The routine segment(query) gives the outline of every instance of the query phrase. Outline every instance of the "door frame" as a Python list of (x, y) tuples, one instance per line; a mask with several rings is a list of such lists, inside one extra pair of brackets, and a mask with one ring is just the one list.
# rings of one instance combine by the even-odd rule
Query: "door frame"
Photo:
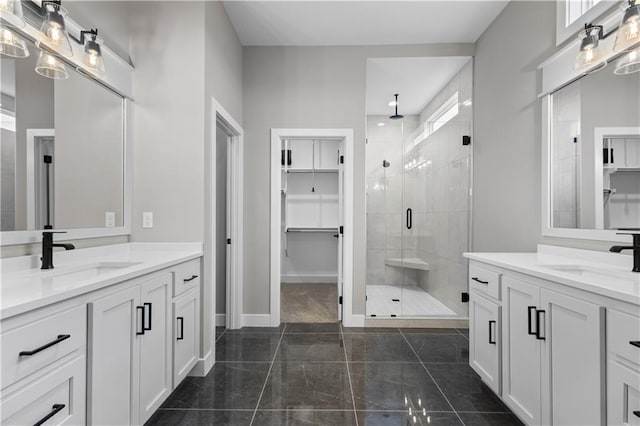
[[(36, 167), (35, 160), (36, 145), (40, 138), (45, 138), (52, 137), (55, 139), (55, 129), (26, 129), (26, 169), (27, 167), (26, 178), (27, 194), (26, 198), (27, 220), (27, 229), (36, 229), (35, 225), (36, 221), (36, 189), (37, 185), (35, 175), (35, 171)], [(52, 210), (52, 218), (53, 216), (53, 209)]]
[(281, 252), (281, 147), (282, 140), (299, 138), (310, 139), (339, 138), (343, 140), (344, 160), (344, 195), (343, 212), (344, 216), (343, 251), (343, 325), (348, 326), (363, 326), (362, 322), (353, 313), (353, 274), (354, 252), (353, 242), (354, 220), (354, 142), (353, 129), (295, 129), (271, 128), (270, 183), (270, 326), (280, 326)]
[(218, 247), (216, 243), (218, 239), (228, 237), (216, 235), (216, 198), (221, 194), (216, 194), (217, 135), (216, 129), (219, 123), (229, 135), (228, 140), (228, 156), (232, 166), (228, 168), (227, 182), (231, 189), (230, 211), (232, 244), (227, 253), (231, 254), (230, 270), (227, 271), (226, 295), (227, 299), (225, 324), (227, 328), (233, 329), (242, 328), (243, 302), (243, 209), (244, 185), (243, 181), (244, 161), (244, 130), (217, 100), (211, 97), (211, 141), (207, 158), (207, 187), (205, 195), (207, 215), (204, 250), (204, 270), (210, 284), (211, 317), (203, 320), (210, 321), (212, 334), (211, 339), (215, 343), (216, 311), (216, 258)]

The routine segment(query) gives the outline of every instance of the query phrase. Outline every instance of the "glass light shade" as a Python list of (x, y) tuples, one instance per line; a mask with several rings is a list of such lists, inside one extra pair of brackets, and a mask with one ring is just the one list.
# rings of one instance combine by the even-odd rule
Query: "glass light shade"
[(35, 71), (39, 74), (45, 77), (53, 79), (67, 79), (69, 76), (67, 72), (64, 64), (57, 58), (51, 54), (43, 51), (41, 51), (38, 60), (36, 64)]
[(25, 26), (25, 23), (23, 13), (22, 2), (19, 0), (0, 0), (0, 18), (8, 24), (21, 28)]
[(594, 72), (603, 69), (607, 64), (606, 60), (603, 56), (599, 44), (602, 28), (595, 26), (593, 27), (586, 27), (581, 33), (579, 37), (581, 40), (581, 46), (574, 65), (574, 70), (581, 71), (587, 71)]
[(614, 51), (622, 51), (631, 48), (640, 42), (640, 0), (632, 0), (626, 5), (621, 22), (618, 29), (614, 46)]
[(14, 58), (27, 58), (30, 54), (26, 42), (12, 31), (6, 28), (0, 27), (0, 54)]
[(44, 2), (43, 5), (46, 11), (46, 15), (40, 29), (43, 37), (35, 43), (39, 48), (41, 43), (48, 47), (65, 56), (70, 57), (73, 53), (66, 27), (64, 18), (67, 14), (66, 10), (56, 3)]
[(83, 61), (84, 68), (102, 77), (105, 73), (105, 69), (104, 62), (101, 51), (101, 47), (102, 39), (95, 35), (89, 35), (89, 37), (85, 44), (84, 50), (85, 54)]
[(617, 61), (615, 69), (613, 74), (619, 75), (623, 75), (635, 73), (640, 71), (640, 46), (625, 54)]

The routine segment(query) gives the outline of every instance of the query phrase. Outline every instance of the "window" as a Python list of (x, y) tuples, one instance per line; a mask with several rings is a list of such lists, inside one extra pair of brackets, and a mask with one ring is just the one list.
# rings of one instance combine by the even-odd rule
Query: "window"
[(602, 0), (566, 0), (566, 12), (565, 26), (568, 26), (577, 20), (589, 10), (598, 3)]
[(594, 23), (607, 12), (615, 9), (615, 6), (620, 4), (620, 0), (557, 0), (556, 19), (556, 45), (559, 46), (567, 40), (577, 36), (578, 32), (584, 28), (585, 23)]
[(446, 102), (427, 120), (427, 124), (429, 129), (429, 134), (433, 133), (445, 124), (456, 116), (457, 116), (459, 111), (458, 106), (458, 92), (457, 92)]

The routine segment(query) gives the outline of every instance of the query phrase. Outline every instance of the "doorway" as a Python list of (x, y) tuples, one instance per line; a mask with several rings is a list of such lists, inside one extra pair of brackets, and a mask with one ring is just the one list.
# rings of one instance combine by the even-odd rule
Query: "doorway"
[(282, 322), (329, 322), (342, 321), (346, 324), (353, 323), (351, 302), (353, 258), (352, 240), (353, 208), (352, 181), (353, 141), (352, 130), (336, 129), (272, 129), (271, 162), (271, 313), (271, 326), (277, 326)]

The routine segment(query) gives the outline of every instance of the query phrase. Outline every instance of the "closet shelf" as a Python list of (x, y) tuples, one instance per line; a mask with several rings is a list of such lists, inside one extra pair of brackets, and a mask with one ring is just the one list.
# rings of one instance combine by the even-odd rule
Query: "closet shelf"
[(283, 169), (281, 170), (287, 173), (338, 173), (338, 169), (287, 169)]
[(640, 172), (640, 167), (613, 167), (605, 169), (607, 170), (611, 173), (636, 173)]
[(385, 259), (385, 264), (389, 266), (401, 267), (404, 268), (422, 270), (427, 271), (430, 269), (430, 265), (426, 262), (421, 259), (417, 258), (391, 258), (389, 259)]
[(336, 233), (338, 232), (338, 228), (323, 228), (317, 227), (319, 228), (311, 227), (289, 227), (285, 229), (287, 233), (291, 232), (308, 233)]

